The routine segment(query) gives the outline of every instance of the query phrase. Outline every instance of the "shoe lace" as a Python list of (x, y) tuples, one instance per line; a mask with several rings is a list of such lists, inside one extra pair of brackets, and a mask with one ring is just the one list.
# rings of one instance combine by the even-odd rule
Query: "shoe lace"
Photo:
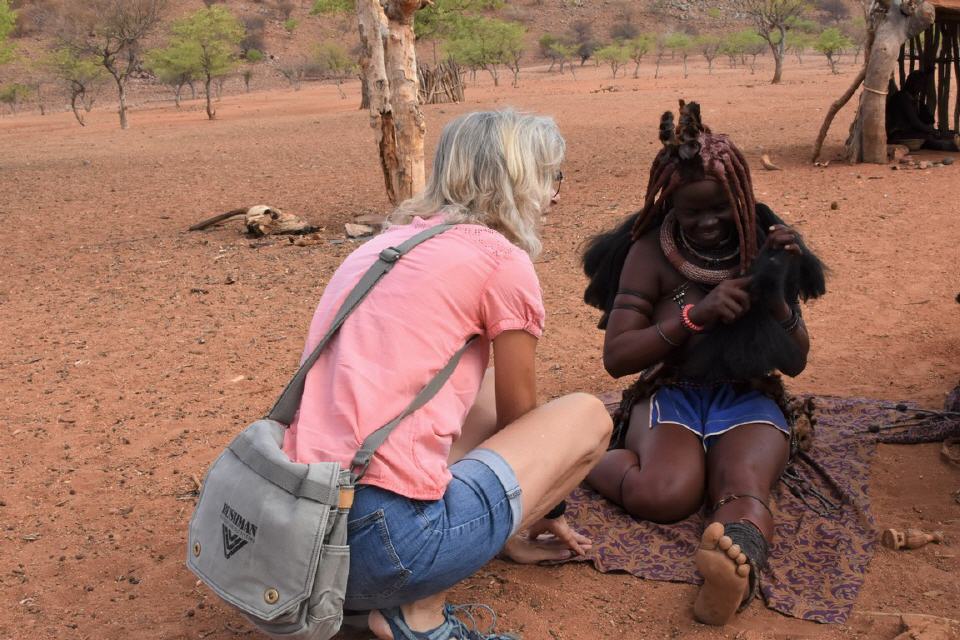
[[(457, 635), (451, 635), (451, 639), (464, 640), (517, 640), (516, 636), (508, 634), (500, 634), (495, 631), (497, 620), (496, 612), (489, 606), (481, 603), (470, 603), (458, 605), (446, 605), (446, 611), (451, 630)], [(490, 623), (481, 631), (477, 616), (480, 611), (490, 617)], [(469, 625), (464, 621), (461, 617), (465, 618)]]

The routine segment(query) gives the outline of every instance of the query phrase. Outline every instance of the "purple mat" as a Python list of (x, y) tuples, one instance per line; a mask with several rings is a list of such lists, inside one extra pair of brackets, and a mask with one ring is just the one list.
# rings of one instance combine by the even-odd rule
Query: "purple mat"
[[(896, 412), (883, 407), (890, 403), (859, 399), (817, 397), (817, 427), (811, 451), (791, 464), (793, 477), (788, 486), (782, 481), (774, 491), (772, 509), (776, 519), (776, 536), (770, 551), (769, 568), (762, 574), (761, 593), (769, 608), (796, 618), (826, 623), (845, 623), (857, 597), (876, 543), (875, 523), (871, 514), (868, 492), (869, 464), (876, 448), (877, 434), (867, 432), (870, 424), (887, 424), (897, 417)], [(568, 501), (567, 516), (576, 527), (595, 541), (588, 559), (601, 572), (624, 571), (641, 578), (697, 584), (702, 581), (692, 559), (705, 523), (702, 512), (672, 526), (636, 520), (588, 488), (577, 488)], [(620, 397), (603, 399), (618, 402)]]

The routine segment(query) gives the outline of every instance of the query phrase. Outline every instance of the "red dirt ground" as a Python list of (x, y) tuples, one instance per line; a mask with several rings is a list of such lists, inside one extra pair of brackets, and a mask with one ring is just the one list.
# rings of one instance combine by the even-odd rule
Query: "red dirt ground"
[[(366, 114), (356, 110), (358, 87), (352, 84), (344, 101), (328, 86), (224, 97), (216, 122), (205, 121), (200, 102), (134, 110), (129, 131), (119, 131), (115, 113), (96, 109), (83, 129), (66, 113), (0, 118), (0, 215), (5, 235), (0, 274), (0, 420), (0, 638), (54, 638), (231, 638), (248, 634), (250, 627), (211, 596), (184, 567), (186, 524), (192, 509), (194, 482), (233, 435), (270, 405), (295, 366), (313, 309), (333, 268), (356, 245), (342, 241), (345, 221), (388, 209)], [(544, 254), (538, 263), (549, 320), (537, 369), (543, 399), (575, 390), (599, 392), (620, 387), (601, 368), (597, 312), (582, 305), (578, 250), (586, 237), (617, 222), (641, 203), (660, 113), (682, 97), (701, 101), (708, 125), (732, 135), (751, 159), (758, 196), (800, 229), (832, 268), (829, 295), (806, 310), (813, 343), (809, 369), (791, 385), (796, 391), (913, 400), (937, 408), (960, 377), (960, 334), (955, 297), (960, 289), (960, 233), (955, 206), (960, 165), (895, 173), (885, 166), (810, 165), (807, 154), (825, 108), (850, 80), (851, 71), (835, 77), (813, 60), (787, 68), (785, 85), (769, 86), (767, 67), (753, 76), (742, 70), (694, 68), (687, 81), (671, 66), (663, 79), (610, 79), (608, 69), (581, 68), (575, 78), (530, 69), (521, 76), (521, 88), (469, 87), (467, 104), (426, 106), (429, 148), (445, 122), (464, 111), (510, 105), (555, 116), (570, 144), (561, 204), (549, 215)], [(601, 574), (586, 566), (521, 567), (496, 560), (452, 593), (453, 601), (480, 601), (496, 607), (504, 630), (521, 631), (528, 639), (659, 638), (894, 638), (900, 611), (957, 618), (960, 524), (960, 472), (940, 460), (937, 444), (905, 447), (880, 446), (870, 486), (878, 525), (945, 530), (948, 542), (908, 553), (878, 550), (850, 623), (828, 627), (786, 618), (756, 605), (725, 629), (706, 628), (691, 621), (692, 586), (642, 581), (629, 576)], [(218, 212), (259, 203), (275, 205), (319, 225), (332, 242), (299, 249), (283, 238), (248, 239), (235, 221), (206, 232), (186, 232), (189, 225)], [(837, 155), (851, 114), (843, 112), (828, 142), (826, 157)], [(759, 168), (759, 154), (768, 152), (784, 171), (768, 173)]]

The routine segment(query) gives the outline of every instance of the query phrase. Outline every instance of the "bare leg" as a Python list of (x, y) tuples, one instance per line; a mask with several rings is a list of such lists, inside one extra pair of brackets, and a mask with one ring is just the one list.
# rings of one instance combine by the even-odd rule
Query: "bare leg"
[(563, 499), (578, 485), (603, 454), (612, 429), (611, 420), (602, 402), (593, 395), (574, 393), (554, 400), (531, 411), (498, 432), (480, 445), (501, 455), (510, 465), (517, 477), (522, 491), (523, 518), (522, 527), (527, 527), (538, 520)]
[[(522, 525), (525, 529), (568, 495), (600, 457), (610, 436), (612, 424), (604, 406), (597, 398), (586, 394), (573, 394), (559, 398), (535, 409), (497, 432), (492, 390), (493, 372), (488, 369), (477, 403), (468, 415), (456, 452), (451, 451), (451, 459), (458, 459), (477, 446), (491, 449), (504, 457), (514, 471), (521, 486), (524, 518)], [(413, 630), (424, 631), (435, 628), (443, 623), (442, 612), (445, 594), (438, 594), (401, 607), (406, 622)], [(378, 611), (370, 613), (368, 624), (380, 640), (388, 640), (393, 637), (385, 620)], [(489, 430), (496, 433), (482, 442), (478, 436)]]
[(774, 523), (766, 505), (770, 492), (783, 470), (789, 454), (789, 444), (784, 434), (770, 425), (753, 424), (739, 427), (719, 437), (710, 448), (707, 459), (710, 505), (732, 496), (745, 496), (728, 500), (713, 513), (713, 522), (704, 533), (696, 561), (705, 581), (698, 595), (694, 608), (695, 617), (705, 624), (724, 625), (735, 614), (747, 590), (750, 568), (745, 557), (729, 537), (723, 535), (723, 523), (746, 521), (757, 527), (768, 541), (772, 540)]
[(625, 440), (626, 448), (608, 451), (587, 477), (587, 482), (603, 496), (620, 505), (632, 515), (639, 518), (661, 523), (678, 521), (697, 511), (702, 504), (705, 478), (705, 462), (702, 444), (698, 436), (685, 428), (674, 424), (659, 424), (649, 428), (649, 400), (636, 404), (631, 412), (629, 428)]
[(749, 495), (761, 499), (743, 498), (728, 501), (713, 514), (713, 521), (725, 523), (745, 520), (754, 524), (769, 542), (773, 537), (773, 520), (769, 511), (764, 505), (768, 503), (770, 493), (785, 468), (789, 455), (789, 443), (785, 434), (768, 424), (752, 424), (738, 427), (720, 436), (711, 446), (707, 457), (709, 504), (712, 505), (729, 496)]

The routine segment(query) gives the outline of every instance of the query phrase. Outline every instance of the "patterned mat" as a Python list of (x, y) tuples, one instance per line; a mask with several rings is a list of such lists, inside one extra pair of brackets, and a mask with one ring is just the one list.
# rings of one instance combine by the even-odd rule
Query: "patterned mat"
[[(877, 539), (868, 496), (869, 465), (879, 434), (869, 432), (870, 425), (888, 424), (900, 416), (884, 402), (845, 398), (817, 397), (817, 425), (812, 450), (790, 464), (787, 481), (779, 483), (773, 494), (772, 509), (776, 519), (776, 536), (770, 551), (769, 568), (762, 574), (761, 593), (769, 608), (789, 616), (825, 623), (844, 623), (858, 595)], [(652, 580), (700, 583), (693, 559), (704, 524), (703, 512), (671, 526), (636, 520), (588, 488), (578, 488), (568, 501), (567, 518), (595, 542), (588, 559), (601, 572), (621, 571)], [(609, 395), (603, 398), (609, 407), (620, 399)]]

